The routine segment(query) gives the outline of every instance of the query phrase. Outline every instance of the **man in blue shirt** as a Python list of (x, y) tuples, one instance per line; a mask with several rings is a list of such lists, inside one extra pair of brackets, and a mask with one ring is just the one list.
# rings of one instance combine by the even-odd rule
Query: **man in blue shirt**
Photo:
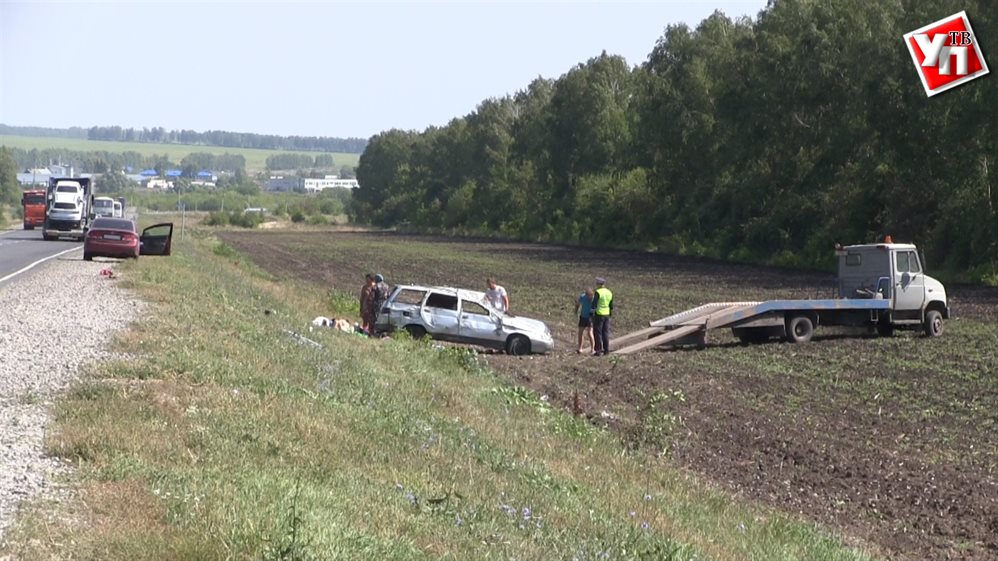
[[(581, 354), (585, 351), (589, 353), (595, 352), (595, 342), (592, 330), (592, 307), (594, 292), (592, 288), (587, 288), (586, 291), (580, 294), (575, 304), (575, 311), (579, 318), (578, 325), (578, 348), (577, 352)], [(583, 344), (584, 339), (588, 340), (588, 349), (584, 349)]]

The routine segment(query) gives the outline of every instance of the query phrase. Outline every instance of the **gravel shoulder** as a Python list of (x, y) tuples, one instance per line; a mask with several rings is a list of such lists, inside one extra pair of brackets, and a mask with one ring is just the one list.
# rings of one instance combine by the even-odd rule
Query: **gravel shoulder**
[[(114, 334), (137, 318), (143, 306), (135, 297), (117, 286), (117, 277), (101, 276), (101, 269), (115, 269), (114, 262), (82, 262), (80, 253), (73, 252), (0, 285), (0, 384), (0, 542), (11, 524), (21, 503), (36, 497), (54, 495), (59, 489), (56, 477), (65, 467), (56, 459), (44, 455), (44, 437), (49, 421), (49, 407), (53, 399), (78, 377), (82, 366), (111, 356), (106, 348)], [(81, 304), (67, 307), (69, 301)]]

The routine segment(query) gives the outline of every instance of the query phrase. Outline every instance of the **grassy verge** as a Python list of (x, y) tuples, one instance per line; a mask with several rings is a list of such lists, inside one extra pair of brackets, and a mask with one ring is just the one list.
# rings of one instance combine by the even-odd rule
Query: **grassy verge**
[(544, 398), (499, 382), (474, 354), (401, 339), (377, 341), (331, 331), (310, 332), (304, 327), (315, 314), (336, 315), (320, 288), (276, 281), (231, 256), (231, 251), (189, 233), (172, 258), (147, 258), (121, 266), (123, 281), (154, 305), (152, 314), (117, 339), (116, 347), (135, 358), (93, 365), (88, 380), (77, 385), (58, 403), (47, 451), (75, 463), (75, 499), (63, 505), (37, 504), (23, 514), (0, 553), (24, 559), (590, 559), (846, 560), (868, 558), (817, 528), (724, 496), (649, 455), (629, 452), (616, 438), (549, 406)]

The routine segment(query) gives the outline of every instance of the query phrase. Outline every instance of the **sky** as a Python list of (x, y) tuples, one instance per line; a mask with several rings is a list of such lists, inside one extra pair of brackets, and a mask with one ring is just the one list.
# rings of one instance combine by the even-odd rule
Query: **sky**
[(669, 24), (685, 23), (693, 28), (716, 9), (731, 17), (754, 16), (767, 5), (765, 0), (553, 1), (379, 1), (291, 0), (286, 2), (241, 0), (147, 1), (0, 0), (0, 124), (62, 128), (92, 125), (248, 132), (264, 134), (366, 138), (389, 128), (420, 130), (471, 113), (482, 100), (522, 91), (535, 77), (555, 78), (604, 51), (622, 56), (632, 65), (642, 64)]

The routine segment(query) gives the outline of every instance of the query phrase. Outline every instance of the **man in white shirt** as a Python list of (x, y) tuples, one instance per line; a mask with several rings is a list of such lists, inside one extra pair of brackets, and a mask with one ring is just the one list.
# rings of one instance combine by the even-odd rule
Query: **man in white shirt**
[(488, 289), (485, 293), (487, 301), (493, 308), (502, 312), (507, 312), (509, 308), (509, 301), (507, 293), (504, 287), (498, 285), (495, 278), (489, 278), (487, 281)]

